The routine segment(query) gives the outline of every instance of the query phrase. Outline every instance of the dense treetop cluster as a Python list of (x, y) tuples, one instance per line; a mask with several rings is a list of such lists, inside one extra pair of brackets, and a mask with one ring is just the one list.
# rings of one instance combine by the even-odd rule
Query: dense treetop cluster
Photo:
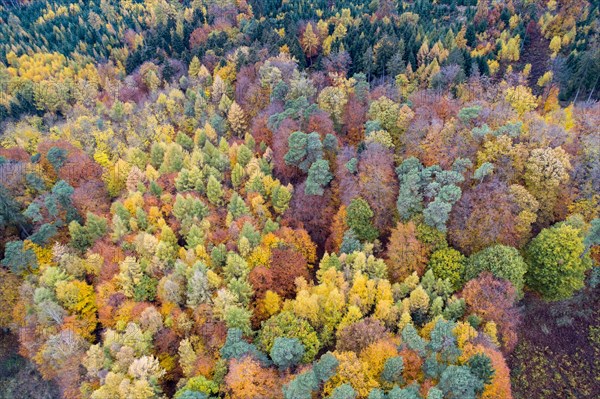
[(554, 303), (594, 289), (600, 276), (600, 105), (595, 101), (600, 73), (597, 2), (575, 1), (285, 1), (57, 1), (5, 4), (0, 9), (0, 83), (6, 90), (0, 101), (0, 326), (19, 334), (20, 353), (32, 361), (46, 379), (55, 380), (64, 398), (291, 399), (388, 399), (513, 398), (508, 358), (517, 345), (526, 296)]

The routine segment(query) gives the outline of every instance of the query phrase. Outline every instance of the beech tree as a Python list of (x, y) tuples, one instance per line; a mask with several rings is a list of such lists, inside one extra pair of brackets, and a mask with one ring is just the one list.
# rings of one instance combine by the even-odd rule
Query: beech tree
[(414, 222), (410, 221), (407, 223), (398, 223), (395, 229), (392, 230), (387, 250), (387, 257), (388, 273), (392, 282), (401, 282), (415, 271), (419, 275), (423, 275), (428, 259), (428, 251), (425, 244), (418, 240), (416, 226)]
[(450, 248), (444, 248), (432, 253), (428, 264), (437, 278), (444, 279), (448, 279), (455, 289), (459, 289), (462, 284), (466, 258), (457, 250)]
[(521, 320), (520, 314), (516, 305), (517, 297), (517, 293), (514, 287), (508, 280), (499, 279), (488, 272), (484, 272), (476, 278), (466, 283), (461, 293), (470, 312), (482, 318), (486, 323), (493, 322), (497, 328), (499, 333), (499, 339), (502, 345), (503, 349), (509, 352), (513, 350), (517, 342), (517, 328)]
[(585, 249), (581, 232), (577, 229), (567, 224), (560, 224), (543, 230), (531, 241), (526, 250), (527, 260), (529, 267), (526, 276), (527, 285), (536, 290), (547, 300), (558, 300), (567, 299), (584, 286), (585, 273), (591, 266), (590, 258), (583, 253)]
[(552, 213), (560, 191), (560, 187), (568, 181), (569, 177), (569, 172), (572, 167), (568, 156), (562, 148), (558, 147), (556, 148), (536, 149), (532, 151), (526, 165), (526, 169), (524, 177), (527, 189), (535, 196), (540, 205), (540, 218), (544, 221), (551, 221), (553, 216)]
[(231, 361), (229, 368), (229, 372), (225, 378), (226, 387), (232, 399), (248, 399), (269, 396), (274, 398), (278, 398), (282, 397), (276, 372), (273, 369), (261, 367), (259, 363), (250, 357), (246, 357), (239, 360), (235, 359)]
[(476, 277), (481, 273), (485, 271), (489, 271), (496, 277), (505, 279), (511, 282), (515, 289), (519, 298), (523, 296), (524, 277), (527, 271), (527, 265), (517, 250), (511, 247), (499, 245), (494, 245), (470, 256), (466, 264), (465, 273), (465, 278), (467, 281)]

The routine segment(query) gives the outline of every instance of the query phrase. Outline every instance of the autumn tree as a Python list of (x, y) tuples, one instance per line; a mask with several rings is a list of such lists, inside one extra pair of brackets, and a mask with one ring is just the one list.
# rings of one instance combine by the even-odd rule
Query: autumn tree
[(499, 333), (499, 339), (502, 344), (503, 349), (509, 352), (513, 350), (517, 342), (517, 328), (521, 319), (519, 311), (516, 305), (517, 293), (514, 287), (508, 280), (499, 279), (488, 272), (484, 272), (476, 278), (467, 282), (460, 295), (464, 298), (470, 314), (474, 314), (482, 318), (485, 323), (493, 322), (497, 328)]
[(255, 360), (250, 357), (246, 357), (239, 360), (236, 359), (232, 360), (229, 366), (229, 371), (225, 379), (226, 388), (232, 398), (241, 399), (250, 399), (258, 397), (270, 397), (277, 398), (282, 396), (277, 376), (275, 370), (268, 368), (264, 368)]
[(401, 282), (415, 271), (419, 275), (423, 275), (428, 259), (428, 252), (425, 245), (417, 238), (416, 224), (412, 221), (405, 223), (398, 223), (395, 229), (392, 230), (387, 249), (387, 257), (388, 273), (392, 282)]
[(244, 110), (234, 101), (229, 109), (227, 116), (228, 121), (231, 129), (233, 133), (236, 137), (243, 137), (246, 132), (247, 126), (246, 116)]
[(538, 200), (540, 209), (540, 221), (545, 222), (554, 221), (553, 211), (558, 199), (561, 188), (569, 179), (569, 172), (572, 167), (567, 154), (561, 147), (553, 148), (536, 149), (532, 151), (526, 165), (526, 170), (524, 176), (526, 186), (530, 193)]
[(307, 57), (310, 58), (314, 57), (317, 53), (320, 45), (320, 39), (314, 31), (312, 23), (308, 23), (305, 29), (301, 39), (302, 48)]
[(523, 296), (524, 277), (527, 271), (527, 265), (519, 253), (515, 248), (501, 245), (495, 245), (486, 248), (470, 256), (466, 262), (465, 275), (466, 282), (476, 277), (481, 273), (487, 271), (492, 273), (495, 277), (507, 280), (514, 286), (519, 298)]
[(585, 273), (591, 266), (590, 258), (584, 254), (584, 247), (582, 234), (578, 229), (567, 224), (559, 224), (552, 227), (544, 229), (531, 241), (526, 250), (526, 257), (529, 267), (526, 277), (527, 285), (536, 290), (547, 300), (558, 300), (567, 299), (584, 286)]
[(338, 337), (336, 347), (337, 350), (342, 351), (354, 351), (359, 353), (371, 344), (385, 337), (387, 332), (384, 325), (379, 321), (373, 318), (367, 318), (356, 323), (352, 324), (338, 332)]
[(360, 196), (368, 202), (374, 213), (373, 222), (374, 226), (382, 233), (386, 232), (393, 226), (393, 222), (397, 216), (395, 205), (398, 187), (397, 182), (394, 176), (394, 158), (392, 152), (375, 143), (371, 143), (366, 146), (365, 150), (361, 152), (357, 170), (358, 174), (358, 187), (360, 190)]
[(259, 293), (271, 290), (284, 298), (292, 296), (295, 292), (295, 278), (302, 277), (308, 280), (308, 266), (306, 261), (300, 253), (290, 248), (274, 248), (271, 252), (268, 268), (258, 267), (253, 269), (250, 273), (250, 280), (255, 290)]
[(467, 255), (495, 244), (500, 244), (518, 247), (528, 232), (525, 225), (522, 230), (515, 227), (521, 224), (520, 213), (521, 209), (515, 196), (505, 184), (497, 181), (492, 181), (483, 183), (464, 193), (453, 208), (448, 225), (448, 241)]
[(455, 289), (459, 289), (462, 284), (466, 258), (458, 251), (452, 248), (444, 248), (432, 253), (428, 265), (431, 269), (436, 277), (442, 279), (448, 279)]

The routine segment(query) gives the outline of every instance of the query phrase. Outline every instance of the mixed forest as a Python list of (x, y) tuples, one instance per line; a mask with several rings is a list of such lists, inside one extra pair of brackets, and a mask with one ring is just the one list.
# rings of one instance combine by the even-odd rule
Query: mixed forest
[(600, 392), (600, 0), (77, 0), (0, 0), (0, 398), (131, 399), (491, 399), (598, 398)]

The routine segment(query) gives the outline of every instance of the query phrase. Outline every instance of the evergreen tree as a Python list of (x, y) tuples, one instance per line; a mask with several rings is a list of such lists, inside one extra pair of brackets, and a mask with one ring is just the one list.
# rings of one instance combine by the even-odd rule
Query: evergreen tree
[(270, 353), (271, 358), (276, 366), (283, 370), (298, 365), (304, 355), (304, 347), (298, 339), (281, 337), (282, 338), (276, 338)]
[(329, 169), (329, 165), (328, 161), (322, 159), (314, 162), (309, 169), (305, 187), (305, 194), (310, 195), (317, 195), (322, 196), (324, 192), (324, 187), (331, 181), (333, 177)]
[(352, 200), (347, 208), (347, 225), (353, 230), (357, 237), (359, 239), (363, 241), (372, 241), (378, 237), (379, 233), (372, 223), (372, 219), (374, 214), (367, 202), (361, 198), (356, 198)]

